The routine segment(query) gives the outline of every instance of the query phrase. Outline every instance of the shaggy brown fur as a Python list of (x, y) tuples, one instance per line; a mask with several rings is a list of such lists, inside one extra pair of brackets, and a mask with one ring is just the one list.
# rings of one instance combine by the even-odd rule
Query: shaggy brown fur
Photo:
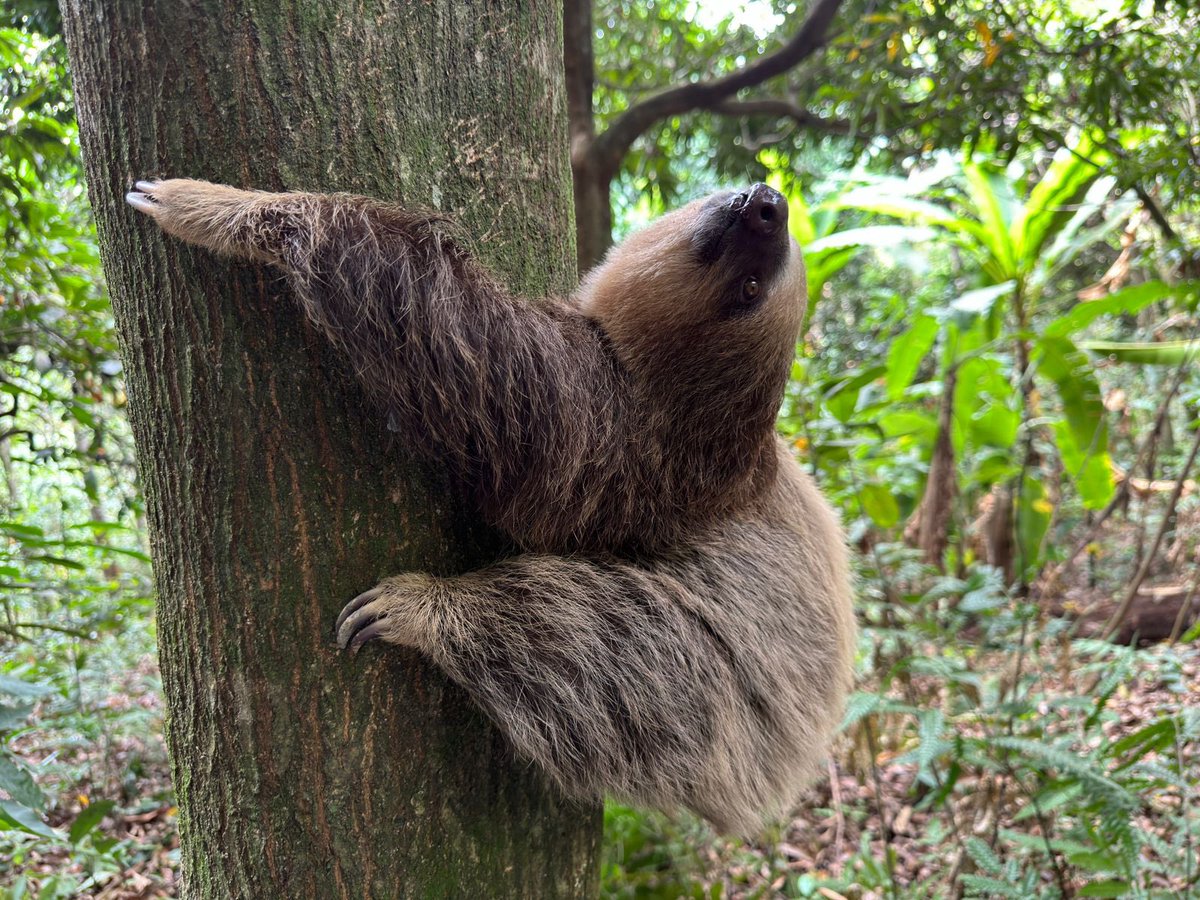
[(687, 805), (723, 830), (750, 833), (791, 804), (823, 753), (850, 681), (854, 636), (847, 561), (839, 526), (824, 500), (772, 430), (804, 310), (804, 277), (798, 249), (786, 234), (786, 204), (766, 186), (717, 195), (673, 213), (618, 246), (571, 298), (533, 304), (513, 299), (476, 265), (444, 220), (358, 197), (250, 192), (189, 180), (141, 182), (128, 201), (172, 234), (217, 251), (262, 260), (286, 270), (308, 315), (353, 361), (360, 378), (391, 424), (468, 485), (488, 519), (512, 536), (524, 553), (484, 569), (447, 579), (412, 573), (391, 578), (348, 604), (337, 625), (343, 647), (375, 639), (416, 648), (431, 657), (487, 711), (520, 753), (538, 762), (569, 793), (590, 798), (606, 792), (655, 806)]

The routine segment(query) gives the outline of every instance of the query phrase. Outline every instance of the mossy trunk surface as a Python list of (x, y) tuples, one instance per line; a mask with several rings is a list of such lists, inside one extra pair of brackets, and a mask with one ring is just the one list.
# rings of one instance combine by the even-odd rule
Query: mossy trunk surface
[(86, 165), (125, 363), (158, 584), (160, 658), (169, 711), (168, 738), (178, 792), (186, 897), (577, 897), (596, 893), (599, 809), (569, 803), (510, 751), (464, 694), (416, 656), (370, 648), (352, 660), (333, 645), (332, 625), (343, 603), (384, 576), (404, 570), (461, 571), (494, 557), (500, 542), (368, 411), (350, 369), (304, 321), (277, 272), (215, 258), (166, 238), (122, 201), (134, 177), (190, 176), (246, 187), (356, 192), (452, 212), (477, 236), (480, 255), (516, 289), (533, 294), (568, 289), (574, 275), (559, 6), (542, 0), (494, 3), (303, 0), (292, 2), (62, 0)]

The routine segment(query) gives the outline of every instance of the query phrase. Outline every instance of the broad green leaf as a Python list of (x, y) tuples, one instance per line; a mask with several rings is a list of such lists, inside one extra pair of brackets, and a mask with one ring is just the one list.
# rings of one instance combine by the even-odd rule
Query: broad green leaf
[(68, 837), (72, 844), (76, 844), (96, 827), (115, 805), (115, 800), (102, 800), (91, 803), (83, 809), (70, 826)]
[(19, 698), (33, 699), (41, 697), (54, 692), (54, 688), (47, 685), (37, 684), (6, 675), (0, 675), (0, 695), (6, 695)]
[[(788, 199), (788, 220), (789, 230), (794, 238), (804, 247), (810, 244), (816, 239), (817, 235), (808, 205), (799, 191), (790, 192)], [(779, 185), (773, 185), (778, 189)]]
[(860, 393), (864, 386), (881, 377), (885, 372), (885, 366), (872, 366), (861, 372), (848, 372), (833, 380), (826, 388), (823, 398), (830, 413), (841, 422), (848, 422), (857, 407)]
[(933, 229), (915, 226), (875, 225), (838, 231), (812, 241), (806, 245), (802, 245), (805, 255), (852, 247), (892, 247), (908, 243), (915, 243), (933, 239), (937, 233)]
[(953, 401), (954, 407), (952, 430), (956, 453), (960, 458), (968, 444), (978, 447), (997, 447), (1008, 453), (1014, 444), (1020, 422), (1012, 387), (1005, 368), (999, 360), (985, 355), (969, 358), (959, 366)]
[(874, 484), (867, 484), (862, 487), (859, 495), (865, 511), (874, 523), (884, 528), (891, 528), (899, 521), (900, 513), (898, 505), (892, 492), (882, 485)]
[(36, 812), (13, 801), (7, 800), (0, 800), (0, 825), (7, 825), (30, 834), (53, 839), (61, 839), (61, 835), (42, 821)]
[(1075, 482), (1085, 507), (1091, 509), (1100, 509), (1110, 500), (1115, 487), (1108, 451), (1107, 419), (1096, 376), (1088, 358), (1066, 338), (1048, 337), (1038, 342), (1037, 370), (1039, 374), (1051, 380), (1057, 388), (1065, 420), (1055, 424), (1056, 438), (1067, 474)]
[(1092, 142), (1085, 137), (1072, 149), (1063, 148), (1058, 151), (1042, 179), (1033, 187), (1024, 205), (1023, 214), (1013, 223), (1013, 238), (1019, 255), (1027, 266), (1038, 258), (1047, 239), (1051, 237), (1072, 217), (1091, 184), (1099, 176), (1099, 169), (1081, 157), (1088, 157), (1095, 152)]
[(984, 315), (990, 311), (997, 300), (1011, 294), (1017, 285), (1011, 279), (1004, 282), (967, 291), (951, 302), (950, 307), (956, 311), (972, 315)]
[(38, 810), (43, 809), (45, 801), (44, 796), (29, 772), (4, 751), (0, 751), (0, 791), (7, 793), (10, 798), (23, 806)]
[[(1134, 195), (1123, 195), (1105, 207), (1108, 193), (1112, 190), (1113, 182), (1108, 179), (1102, 179), (1093, 184), (1092, 191), (1101, 194), (1100, 199), (1085, 204), (1067, 223), (1057, 235), (1049, 248), (1044, 250), (1032, 282), (1040, 288), (1049, 283), (1085, 250), (1109, 239), (1112, 233), (1123, 226), (1136, 205)], [(1100, 221), (1096, 224), (1088, 225), (1102, 209), (1103, 213)]]
[(1179, 366), (1193, 363), (1200, 355), (1200, 340), (1186, 340), (1185, 341), (1135, 342), (1085, 341), (1079, 343), (1080, 347), (1090, 353), (1111, 358), (1119, 362), (1147, 365)]
[(982, 229), (976, 221), (958, 215), (948, 208), (937, 204), (905, 196), (887, 195), (874, 185), (853, 190), (844, 195), (836, 203), (843, 208), (850, 208), (915, 222), (919, 224), (938, 227), (954, 233), (968, 234), (983, 244)]
[(1046, 337), (1071, 337), (1102, 316), (1132, 314), (1172, 293), (1172, 289), (1162, 281), (1151, 281), (1141, 284), (1127, 287), (1094, 301), (1080, 302), (1065, 314), (1050, 323), (1043, 331)]
[(986, 172), (981, 165), (970, 161), (963, 166), (968, 194), (982, 225), (980, 240), (998, 265), (998, 269), (1011, 279), (1018, 275), (1015, 252), (1010, 232), (1012, 209), (1015, 199), (1011, 197), (1011, 189), (1002, 175)]
[(931, 444), (936, 435), (937, 425), (936, 419), (931, 413), (901, 410), (885, 413), (879, 417), (879, 423), (887, 437), (892, 438), (910, 436), (917, 438), (922, 444)]
[(928, 354), (938, 333), (938, 322), (928, 315), (920, 315), (908, 330), (892, 341), (888, 351), (886, 381), (889, 399), (897, 400), (913, 380), (922, 362)]
[(1018, 565), (1028, 574), (1039, 571), (1042, 561), (1042, 542), (1048, 528), (1053, 509), (1042, 483), (1033, 477), (1025, 477), (1021, 483), (1021, 492), (1015, 506), (1017, 544), (1019, 552)]
[(1131, 884), (1126, 880), (1107, 879), (1105, 880), (1092, 882), (1085, 885), (1079, 890), (1079, 896), (1086, 897), (1113, 898), (1130, 896)]

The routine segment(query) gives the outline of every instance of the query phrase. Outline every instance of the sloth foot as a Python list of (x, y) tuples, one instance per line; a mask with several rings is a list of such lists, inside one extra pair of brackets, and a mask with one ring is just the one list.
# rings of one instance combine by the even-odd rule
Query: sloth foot
[(431, 580), (425, 575), (404, 575), (386, 580), (374, 588), (358, 595), (344, 607), (335, 624), (335, 632), (339, 647), (355, 653), (365, 644), (373, 640), (419, 648), (426, 643), (431, 627), (429, 606), (421, 601)]

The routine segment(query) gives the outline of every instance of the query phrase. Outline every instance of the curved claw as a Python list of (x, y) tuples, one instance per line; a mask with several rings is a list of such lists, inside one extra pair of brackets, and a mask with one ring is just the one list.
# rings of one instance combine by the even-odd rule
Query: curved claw
[(361, 646), (379, 636), (384, 631), (384, 626), (381, 619), (374, 619), (367, 626), (359, 629), (353, 635), (346, 646), (353, 655), (357, 653)]
[(145, 213), (153, 213), (158, 205), (150, 196), (139, 192), (128, 192), (125, 197), (127, 203), (139, 211)]
[(135, 190), (128, 192), (125, 196), (126, 202), (134, 208), (143, 213), (152, 214), (161, 208), (161, 204), (154, 195), (161, 182), (146, 180), (138, 180), (134, 186)]
[(342, 627), (350, 616), (377, 598), (382, 591), (381, 585), (360, 594), (345, 605), (338, 617), (335, 624), (335, 633), (340, 634)]

